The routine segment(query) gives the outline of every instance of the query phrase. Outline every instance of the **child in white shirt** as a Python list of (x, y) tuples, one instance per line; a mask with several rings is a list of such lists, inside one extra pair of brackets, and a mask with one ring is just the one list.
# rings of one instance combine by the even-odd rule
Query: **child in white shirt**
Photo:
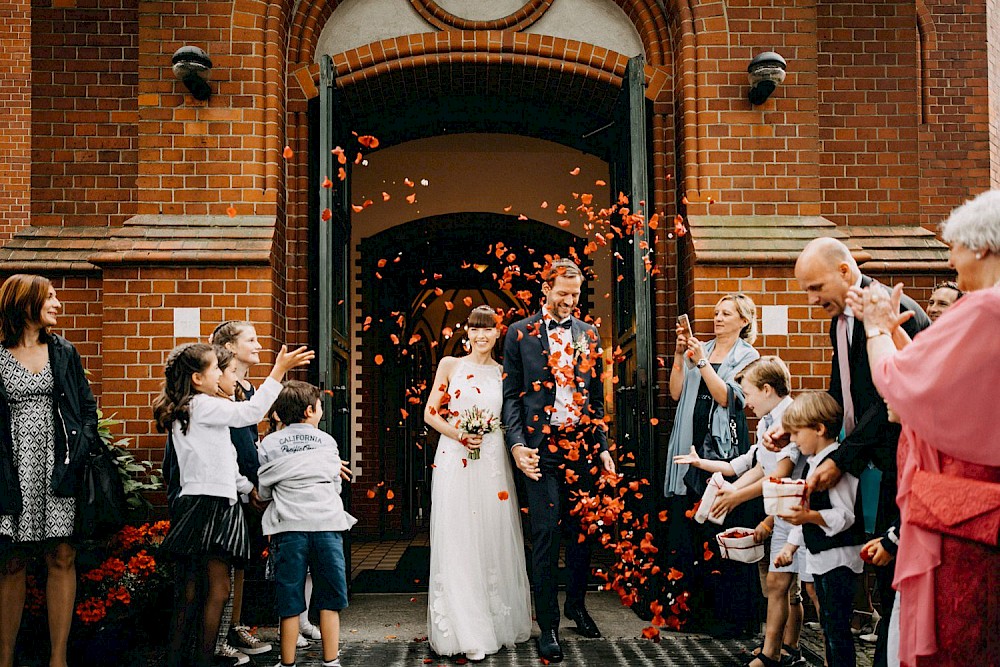
[[(788, 565), (799, 547), (806, 546), (806, 568), (813, 575), (820, 602), (821, 624), (825, 640), (827, 664), (839, 667), (854, 667), (856, 663), (854, 644), (850, 626), (856, 580), (863, 568), (860, 550), (865, 541), (863, 522), (857, 520), (861, 513), (857, 477), (845, 472), (834, 486), (826, 491), (811, 487), (807, 503), (792, 508), (783, 518), (793, 525), (786, 544), (775, 560), (776, 565)], [(782, 427), (795, 441), (802, 453), (809, 456), (807, 481), (824, 460), (840, 446), (835, 436), (841, 429), (842, 411), (839, 405), (827, 392), (805, 392), (797, 398), (783, 416)]]

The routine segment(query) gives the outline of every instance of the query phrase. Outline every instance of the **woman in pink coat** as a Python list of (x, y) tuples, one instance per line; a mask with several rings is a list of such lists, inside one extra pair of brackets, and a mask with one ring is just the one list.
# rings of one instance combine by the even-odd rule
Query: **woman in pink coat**
[(897, 499), (901, 510), (902, 524), (894, 585), (900, 594), (900, 663), (906, 667), (1000, 665), (1000, 547), (1000, 408), (1000, 191), (989, 191), (955, 210), (943, 225), (942, 238), (951, 245), (950, 264), (957, 270), (959, 288), (968, 293), (912, 342), (898, 341), (898, 301), (902, 286), (897, 286), (891, 298), (881, 287), (856, 290), (850, 299), (863, 309), (874, 382), (903, 425), (898, 452), (899, 485)]

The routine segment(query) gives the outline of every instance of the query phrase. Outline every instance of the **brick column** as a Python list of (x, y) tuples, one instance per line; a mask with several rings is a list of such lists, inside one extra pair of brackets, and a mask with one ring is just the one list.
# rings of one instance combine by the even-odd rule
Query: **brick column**
[(30, 97), (31, 75), (31, 9), (29, 0), (5, 0), (5, 6), (0, 12), (0, 59), (8, 73), (0, 78), (0, 242), (9, 239), (17, 229), (29, 222), (31, 142), (31, 101)]

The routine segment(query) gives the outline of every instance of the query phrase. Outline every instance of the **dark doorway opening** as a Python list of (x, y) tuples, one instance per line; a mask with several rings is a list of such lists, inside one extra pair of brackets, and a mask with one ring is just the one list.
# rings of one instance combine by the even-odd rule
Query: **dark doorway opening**
[[(443, 356), (461, 354), (461, 324), (474, 306), (486, 304), (510, 314), (506, 319), (511, 322), (538, 309), (542, 290), (537, 275), (549, 255), (567, 256), (575, 252), (582, 259), (586, 240), (544, 223), (491, 213), (457, 213), (416, 220), (361, 241), (361, 312), (367, 328), (360, 334), (364, 359), (360, 388), (367, 401), (361, 408), (366, 451), (375, 454), (375, 471), (363, 465), (367, 478), (385, 482), (376, 536), (380, 538), (410, 537), (426, 528), (430, 507), (430, 485), (437, 434), (424, 426), (423, 406), (438, 363)], [(587, 313), (591, 296), (585, 292), (580, 306)]]

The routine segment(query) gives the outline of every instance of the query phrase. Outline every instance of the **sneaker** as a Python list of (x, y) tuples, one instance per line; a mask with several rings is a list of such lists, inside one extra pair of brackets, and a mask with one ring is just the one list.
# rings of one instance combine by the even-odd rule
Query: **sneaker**
[(821, 624), (817, 621), (810, 621), (804, 623), (804, 627), (808, 629), (813, 631), (817, 631), (821, 630)]
[(310, 623), (306, 622), (305, 624), (300, 623), (300, 635), (311, 640), (321, 640), (321, 633), (318, 627)]
[(240, 665), (244, 665), (250, 662), (249, 656), (243, 652), (224, 642), (220, 648), (216, 651), (215, 656), (222, 661), (229, 661), (222, 664), (231, 664), (232, 667), (236, 667)]
[(305, 648), (309, 646), (309, 641), (306, 637), (298, 633), (296, 641), (296, 648)]
[(323, 667), (342, 667), (339, 657), (331, 661), (326, 661), (322, 662)]
[(248, 655), (255, 655), (268, 652), (272, 648), (271, 644), (263, 642), (251, 633), (249, 627), (242, 625), (231, 627), (229, 634), (229, 640), (232, 646), (244, 653)]

